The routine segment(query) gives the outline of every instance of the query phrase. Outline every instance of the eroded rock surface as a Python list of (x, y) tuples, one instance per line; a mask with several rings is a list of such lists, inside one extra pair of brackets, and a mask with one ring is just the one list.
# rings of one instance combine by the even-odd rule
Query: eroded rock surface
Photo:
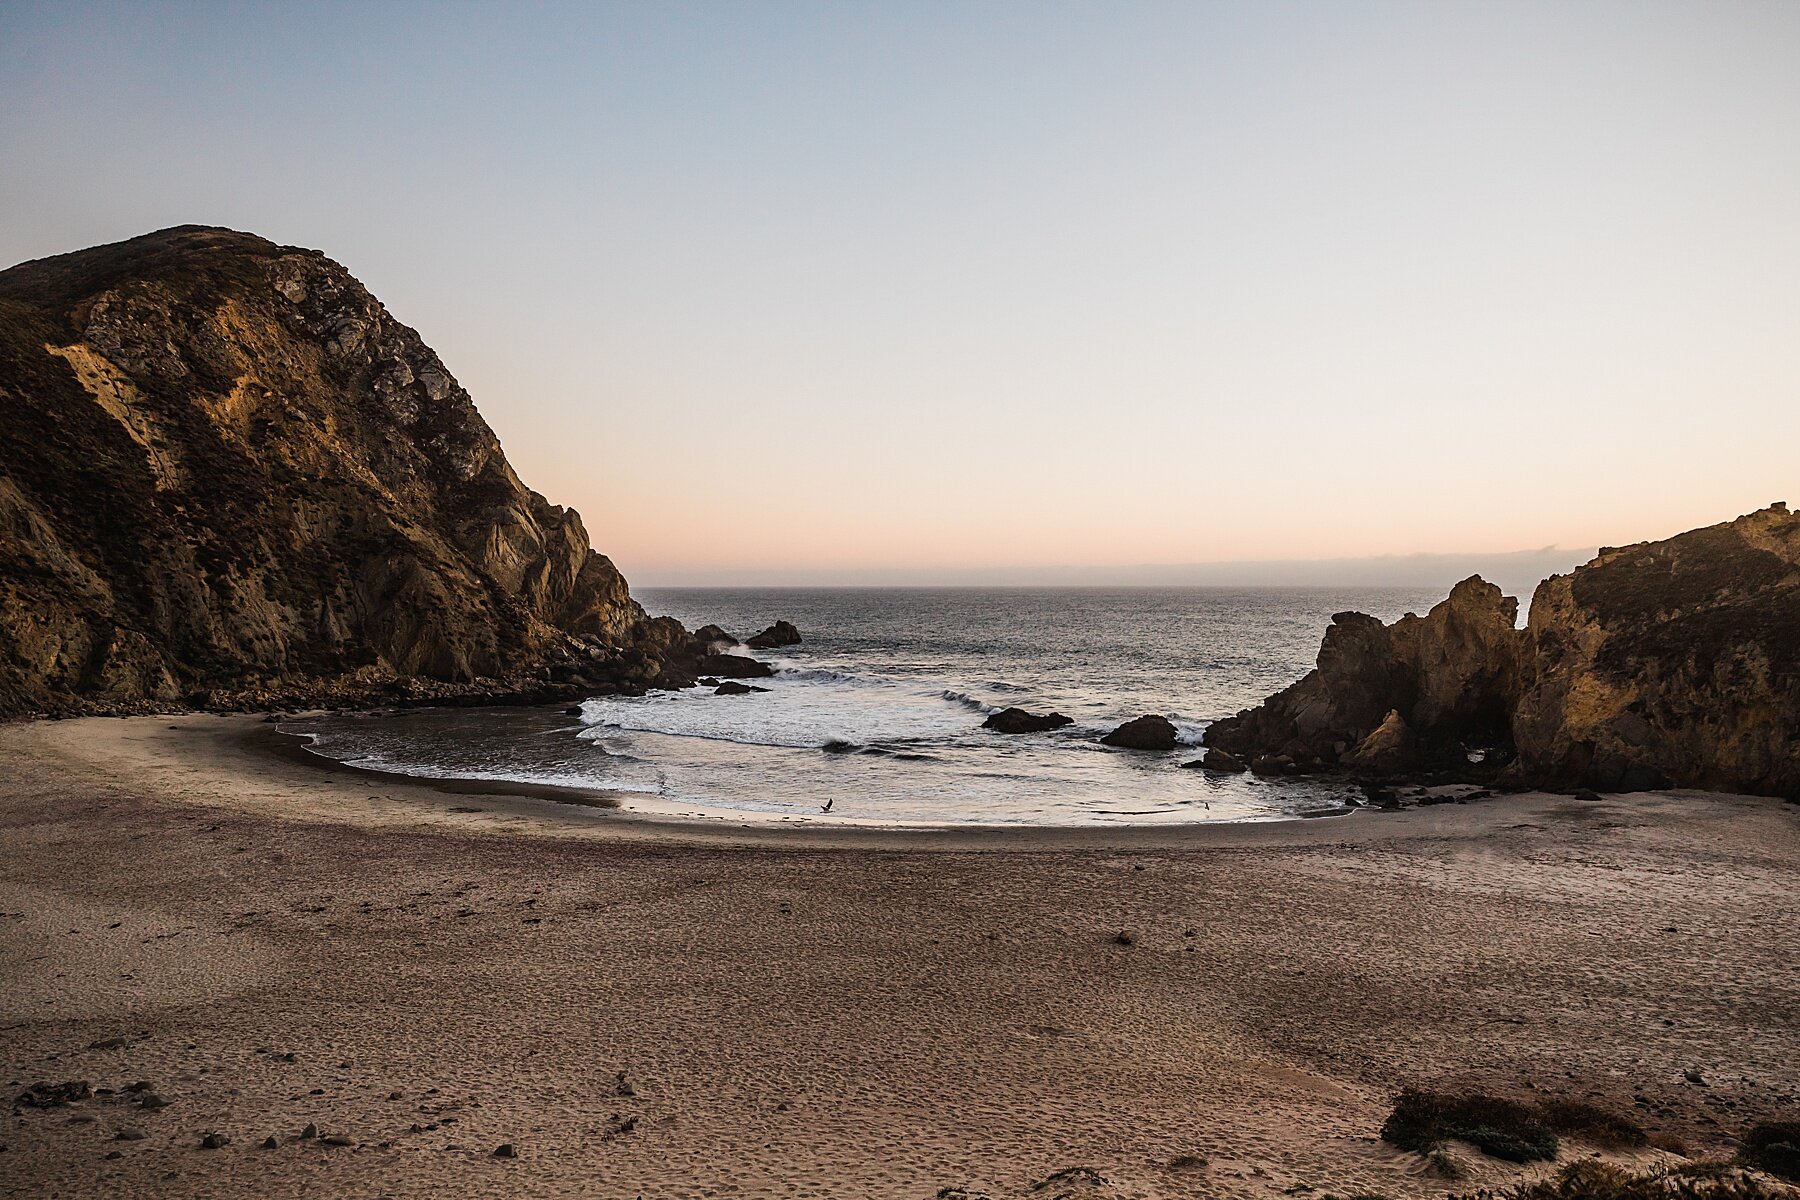
[(1261, 705), (1209, 726), (1204, 742), (1268, 771), (1344, 769), (1380, 776), (1444, 769), (1469, 770), (1465, 750), (1486, 750), (1481, 769), (1518, 784), (1623, 791), (1672, 786), (1800, 797), (1800, 517), (1780, 503), (1735, 520), (1656, 542), (1606, 550), (1568, 575), (1552, 576), (1536, 589), (1526, 630), (1515, 630), (1516, 603), (1476, 577), (1465, 581), (1425, 617), (1407, 616), (1389, 627), (1361, 613), (1339, 614), (1326, 634), (1316, 670)]
[(611, 561), (591, 548), (580, 517), (525, 487), (507, 463), (494, 434), (440, 359), (341, 266), (320, 254), (221, 229), (184, 227), (0, 271), (0, 399), (7, 431), (0, 441), (0, 713), (128, 711), (182, 701), (251, 706), (298, 698), (424, 697), (584, 686), (638, 688), (681, 680), (694, 646), (678, 624), (648, 621)]
[(1304, 771), (1344, 767), (1386, 772), (1436, 763), (1466, 764), (1468, 749), (1506, 744), (1512, 709), (1522, 691), (1526, 659), (1526, 635), (1517, 628), (1517, 601), (1476, 575), (1459, 584), (1424, 617), (1409, 614), (1390, 626), (1362, 613), (1338, 613), (1327, 630), (1314, 671), (1261, 705), (1210, 725), (1203, 741), (1255, 766), (1261, 761)]
[(1584, 785), (1608, 792), (1671, 785), (1800, 797), (1800, 516), (1777, 504), (1733, 521), (1685, 533), (1663, 541), (1605, 550), (1575, 572), (1546, 580), (1536, 591), (1528, 619), (1534, 672), (1512, 722), (1521, 773), (1528, 781)]

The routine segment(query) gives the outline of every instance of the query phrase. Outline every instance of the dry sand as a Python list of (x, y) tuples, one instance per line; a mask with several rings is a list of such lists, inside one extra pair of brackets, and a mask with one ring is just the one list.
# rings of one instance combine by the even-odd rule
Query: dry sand
[[(1534, 795), (1328, 820), (1185, 830), (891, 832), (668, 823), (526, 796), (480, 795), (320, 769), (271, 752), (269, 728), (252, 719), (203, 716), (29, 724), (0, 727), (0, 1076), (9, 1102), (29, 1083), (81, 1079), (111, 1090), (145, 1080), (169, 1105), (149, 1112), (124, 1092), (57, 1109), (14, 1108), (0, 1134), (0, 1194), (46, 1196), (938, 1196), (1180, 1196), (1379, 1192), (1398, 1197), (1509, 1181), (1515, 1170), (1468, 1154), (1472, 1179), (1452, 1186), (1375, 1137), (1393, 1091), (1408, 1083), (1590, 1097), (1716, 1153), (1749, 1121), (1792, 1111), (1800, 1085), (1800, 807), (1767, 800), (1667, 792), (1586, 801)], [(1105, 1184), (1033, 1184), (1074, 1166), (1092, 1168)], [(309, 1122), (350, 1145), (295, 1140)], [(200, 1149), (207, 1130), (229, 1134), (228, 1147)], [(1171, 1169), (1187, 1153), (1211, 1165)]]

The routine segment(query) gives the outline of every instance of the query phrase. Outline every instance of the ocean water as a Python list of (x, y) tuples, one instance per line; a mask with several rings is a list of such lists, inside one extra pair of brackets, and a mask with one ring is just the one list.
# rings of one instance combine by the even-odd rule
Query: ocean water
[[(289, 723), (321, 753), (350, 763), (411, 774), (556, 784), (616, 792), (626, 808), (828, 821), (916, 824), (1005, 823), (1084, 825), (1275, 819), (1339, 808), (1346, 791), (1342, 783), (1214, 775), (1180, 766), (1194, 757), (1206, 723), (1257, 702), (1308, 671), (1332, 613), (1352, 608), (1389, 620), (1442, 599), (1441, 591), (1369, 588), (860, 588), (798, 589), (651, 589), (638, 595), (650, 613), (675, 616), (691, 628), (715, 622), (742, 639), (783, 617), (801, 628), (803, 644), (757, 655), (778, 668), (765, 693), (718, 697), (708, 689), (587, 700), (578, 719), (554, 709), (416, 710), (393, 716), (343, 715)], [(1097, 739), (1121, 722), (1150, 712), (1174, 721), (1182, 744), (1171, 754), (1113, 750)], [(1011, 705), (1073, 717), (1074, 724), (1049, 733), (1007, 736), (979, 728), (986, 714)]]

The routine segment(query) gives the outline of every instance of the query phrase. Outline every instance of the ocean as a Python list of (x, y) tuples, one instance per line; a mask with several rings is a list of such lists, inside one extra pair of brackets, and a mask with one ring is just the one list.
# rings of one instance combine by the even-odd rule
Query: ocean
[[(1207, 723), (1255, 703), (1308, 671), (1333, 613), (1353, 608), (1389, 620), (1436, 603), (1443, 591), (1406, 588), (1139, 588), (693, 588), (640, 591), (644, 607), (694, 627), (715, 622), (742, 639), (782, 617), (801, 628), (803, 644), (759, 655), (778, 669), (766, 693), (721, 697), (706, 689), (586, 700), (577, 718), (553, 708), (427, 709), (386, 716), (347, 714), (289, 722), (284, 728), (311, 736), (313, 750), (348, 763), (407, 774), (548, 784), (611, 791), (626, 808), (662, 813), (861, 823), (1110, 825), (1277, 819), (1340, 808), (1347, 789), (1338, 781), (1260, 779), (1187, 770)], [(1174, 721), (1181, 744), (1170, 754), (1104, 748), (1097, 739), (1123, 721), (1150, 712)], [(1068, 715), (1075, 723), (1050, 733), (1007, 736), (980, 729), (986, 714), (1010, 706)]]

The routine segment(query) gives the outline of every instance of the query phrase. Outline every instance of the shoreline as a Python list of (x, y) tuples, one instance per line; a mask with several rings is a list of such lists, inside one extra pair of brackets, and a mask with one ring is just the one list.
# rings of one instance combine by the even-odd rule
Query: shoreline
[[(1482, 800), (1384, 810), (1370, 807), (1327, 816), (1142, 824), (1076, 825), (976, 823), (912, 824), (857, 818), (817, 818), (751, 810), (716, 809), (629, 793), (522, 782), (414, 775), (346, 763), (309, 750), (296, 735), (256, 714), (194, 714), (184, 717), (98, 717), (0, 727), (0, 747), (8, 728), (46, 731), (38, 740), (54, 745), (80, 742), (93, 760), (150, 765), (180, 762), (184, 771), (222, 787), (258, 815), (301, 820), (323, 819), (384, 828), (409, 821), (421, 828), (503, 827), (508, 833), (555, 837), (612, 837), (672, 842), (777, 844), (808, 848), (1033, 851), (1242, 848), (1478, 836), (1511, 820), (1578, 815), (1593, 805), (1556, 792), (1497, 793)], [(1728, 803), (1780, 806), (1780, 799), (1668, 791), (1607, 797), (1602, 803), (1624, 803), (1664, 796), (1705, 797)], [(491, 805), (473, 813), (451, 800), (479, 796)], [(384, 792), (380, 808), (369, 808), (371, 785)], [(235, 786), (250, 778), (265, 782), (264, 789)]]
[[(276, 750), (261, 718), (197, 716), (0, 725), (0, 1080), (84, 1080), (113, 1091), (63, 1109), (17, 1108), (0, 1144), (0, 1195), (690, 1195), (923, 1198), (948, 1188), (1002, 1200), (1078, 1165), (1099, 1173), (1105, 1196), (1278, 1198), (1305, 1191), (1422, 1200), (1542, 1175), (1456, 1147), (1467, 1178), (1450, 1182), (1376, 1137), (1394, 1093), (1407, 1086), (1584, 1100), (1718, 1156), (1751, 1121), (1790, 1117), (1800, 1103), (1800, 963), (1792, 957), (1792, 898), (1800, 892), (1800, 808), (1763, 798), (1644, 792), (1592, 802), (1535, 794), (1327, 820), (1095, 829), (877, 830), (663, 820), (497, 789), (478, 793), (325, 768)], [(170, 1103), (152, 1112), (124, 1087), (139, 1080)], [(1678, 1160), (1650, 1150), (1606, 1154), (1641, 1166)], [(299, 1137), (308, 1123), (345, 1145)]]

